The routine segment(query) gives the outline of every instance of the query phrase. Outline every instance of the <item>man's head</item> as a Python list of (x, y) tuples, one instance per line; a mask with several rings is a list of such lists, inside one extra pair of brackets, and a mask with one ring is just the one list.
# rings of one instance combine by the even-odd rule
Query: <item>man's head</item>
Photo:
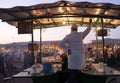
[(71, 31), (77, 31), (78, 27), (78, 25), (77, 24), (73, 24), (71, 28)]

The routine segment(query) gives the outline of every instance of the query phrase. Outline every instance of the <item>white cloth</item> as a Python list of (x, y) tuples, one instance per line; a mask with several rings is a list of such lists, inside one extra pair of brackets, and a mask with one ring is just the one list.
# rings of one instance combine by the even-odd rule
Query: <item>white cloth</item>
[(90, 32), (91, 28), (87, 28), (84, 32), (81, 32), (73, 31), (64, 38), (60, 43), (60, 44), (64, 51), (68, 51), (69, 48), (71, 51), (71, 55), (68, 56), (68, 69), (81, 69), (85, 67), (86, 65), (85, 56), (85, 52), (83, 42), (83, 40), (88, 33)]

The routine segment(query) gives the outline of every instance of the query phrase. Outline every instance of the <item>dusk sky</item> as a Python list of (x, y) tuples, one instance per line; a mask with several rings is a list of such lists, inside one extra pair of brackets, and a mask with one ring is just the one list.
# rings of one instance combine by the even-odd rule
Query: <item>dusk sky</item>
[[(31, 41), (31, 35), (29, 34), (24, 35), (22, 34), (18, 34), (18, 31), (16, 27), (14, 26), (12, 26), (6, 23), (7, 22), (2, 22), (2, 20), (0, 20), (0, 44), (3, 44), (15, 42), (25, 42), (29, 41), (27, 42)], [(52, 3), (57, 1), (61, 1), (59, 0), (0, 0), (0, 8), (10, 8), (16, 6), (27, 6), (43, 3)], [(66, 27), (54, 28), (52, 28), (43, 30), (43, 34), (42, 39), (44, 41), (56, 40), (60, 40), (64, 38), (64, 36), (66, 36), (69, 32), (70, 34), (70, 29), (69, 31), (70, 26)], [(109, 33), (108, 31), (109, 36), (105, 37), (106, 38), (118, 39), (119, 38), (120, 40), (120, 26), (115, 29), (110, 29)], [(120, 0), (102, 0), (104, 1), (100, 0), (69, 0), (70, 1), (78, 2), (79, 1), (79, 2), (83, 1), (94, 2), (98, 2), (111, 3), (120, 5)], [(88, 43), (92, 41), (90, 40), (94, 40), (96, 39), (95, 36), (95, 31), (96, 30), (92, 29), (89, 35), (85, 38), (84, 43)], [(35, 30), (34, 31), (34, 41), (38, 41), (40, 40), (40, 36), (39, 29)], [(84, 27), (79, 27), (79, 31), (82, 31), (86, 28)], [(101, 39), (101, 37), (98, 38)]]

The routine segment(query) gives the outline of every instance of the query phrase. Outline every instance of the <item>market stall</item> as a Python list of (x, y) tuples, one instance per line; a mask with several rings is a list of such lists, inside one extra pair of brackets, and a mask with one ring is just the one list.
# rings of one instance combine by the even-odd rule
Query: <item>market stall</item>
[[(55, 27), (56, 29), (61, 26), (70, 26), (75, 23), (81, 26), (85, 26), (88, 24), (89, 18), (92, 18), (93, 22), (92, 24), (94, 28), (95, 27), (99, 26), (103, 28), (115, 28), (120, 25), (120, 5), (116, 5), (111, 3), (101, 3), (83, 2), (79, 2), (61, 1), (57, 1), (59, 2), (41, 4), (38, 4), (30, 6), (19, 6), (11, 8), (0, 8), (0, 20), (1, 18), (3, 22), (7, 22), (8, 24), (12, 25), (21, 30), (20, 28), (24, 29), (22, 30), (27, 30), (27, 34), (28, 33), (32, 34), (32, 45), (34, 41), (33, 38), (33, 29), (40, 29), (40, 54), (42, 50), (41, 48), (42, 42), (41, 44), (42, 38), (42, 29), (45, 28), (51, 28)], [(103, 51), (104, 49), (104, 35), (102, 36), (103, 40)], [(24, 26), (21, 25), (26, 25), (26, 27)], [(34, 51), (34, 47), (32, 50)], [(29, 33), (28, 31), (29, 29)], [(31, 25), (28, 25), (29, 24)], [(34, 53), (33, 54), (34, 56)]]
[[(110, 28), (115, 28), (118, 26), (120, 26), (120, 5), (116, 5), (111, 3), (101, 3), (83, 2), (79, 2), (61, 1), (57, 1), (59, 2), (40, 4), (38, 4), (30, 6), (18, 6), (11, 8), (0, 8), (0, 19), (2, 19), (2, 21), (14, 26), (20, 31), (18, 34), (23, 34), (27, 33), (32, 34), (32, 45), (34, 45), (33, 30), (36, 29), (40, 29), (40, 53), (42, 53), (42, 48), (41, 50), (42, 44), (42, 29), (47, 28), (56, 28), (56, 29), (62, 26), (70, 26), (75, 23), (76, 24), (77, 24), (80, 26), (87, 26), (88, 23), (90, 18), (93, 20), (92, 25), (92, 27), (97, 28), (99, 25), (102, 29), (102, 30)], [(103, 43), (103, 55), (104, 53), (104, 35), (102, 35)], [(34, 61), (34, 48), (32, 46), (33, 59), (33, 63)], [(25, 33), (20, 33), (24, 31), (25, 31)], [(40, 58), (40, 60), (42, 64), (42, 60)], [(97, 44), (99, 42), (96, 42), (96, 46)], [(96, 38), (97, 40), (97, 35)], [(15, 77), (17, 76), (12, 76)], [(21, 31), (22, 29), (23, 31)], [(103, 30), (102, 32), (104, 32)]]

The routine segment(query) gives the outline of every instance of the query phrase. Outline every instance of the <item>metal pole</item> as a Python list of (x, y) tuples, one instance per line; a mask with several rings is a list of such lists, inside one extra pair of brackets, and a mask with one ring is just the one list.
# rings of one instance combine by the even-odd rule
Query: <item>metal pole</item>
[(99, 17), (96, 21), (95, 25), (97, 26), (95, 27), (96, 33), (96, 59), (97, 61), (95, 62), (98, 62), (98, 33), (97, 29), (99, 20)]
[(103, 27), (104, 29), (103, 24), (103, 18), (101, 18), (102, 28), (102, 37), (103, 49), (103, 60), (105, 63), (105, 59), (104, 55), (105, 57), (104, 52), (104, 44), (105, 46), (104, 41), (104, 31)]
[(42, 27), (40, 27), (40, 63), (42, 63)]
[(33, 27), (32, 29), (32, 61), (33, 65), (35, 62), (34, 49), (34, 38), (33, 31)]
[(97, 33), (98, 35), (97, 27), (96, 28), (96, 59), (98, 63), (98, 36)]

